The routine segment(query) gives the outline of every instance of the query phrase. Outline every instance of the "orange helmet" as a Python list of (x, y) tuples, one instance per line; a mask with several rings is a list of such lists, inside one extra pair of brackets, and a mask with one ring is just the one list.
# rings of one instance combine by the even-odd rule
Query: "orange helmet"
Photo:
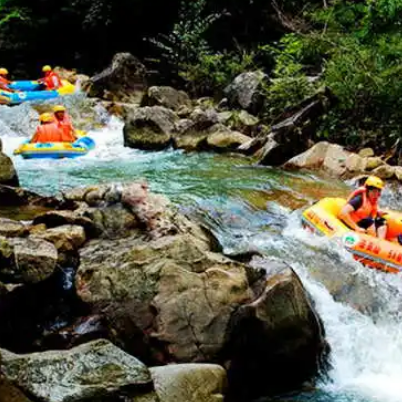
[(0, 75), (8, 75), (8, 70), (5, 68), (0, 68)]

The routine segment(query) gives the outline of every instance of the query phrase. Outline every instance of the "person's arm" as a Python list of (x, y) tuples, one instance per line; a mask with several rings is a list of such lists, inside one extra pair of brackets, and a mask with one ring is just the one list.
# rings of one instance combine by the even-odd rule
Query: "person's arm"
[(352, 205), (348, 203), (341, 210), (338, 215), (339, 220), (340, 219), (347, 225), (354, 230), (358, 232), (365, 232), (365, 230), (357, 225), (351, 217), (351, 213), (355, 211), (355, 209)]

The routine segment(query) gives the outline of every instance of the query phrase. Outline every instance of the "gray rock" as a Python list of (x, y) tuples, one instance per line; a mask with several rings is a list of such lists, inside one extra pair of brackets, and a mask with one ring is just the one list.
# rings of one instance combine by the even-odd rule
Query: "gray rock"
[(56, 267), (58, 256), (57, 251), (53, 244), (40, 239), (18, 238), (8, 238), (0, 237), (0, 277), (5, 281), (13, 283), (36, 283), (44, 280), (51, 275)]
[(11, 237), (22, 237), (27, 235), (29, 231), (27, 227), (21, 222), (9, 219), (3, 218), (0, 217), (0, 236)]
[(171, 142), (171, 134), (175, 129), (175, 125), (178, 119), (177, 115), (172, 111), (166, 108), (159, 106), (154, 106), (152, 107), (144, 107), (133, 110), (126, 118), (123, 132), (124, 136), (125, 146), (146, 150), (158, 150), (167, 148)]
[(100, 73), (92, 77), (83, 85), (83, 89), (87, 92), (89, 96), (115, 101), (132, 102), (138, 100), (138, 94), (141, 93), (146, 86), (146, 68), (139, 60), (129, 53), (119, 53), (114, 56), (110, 66)]
[[(130, 397), (143, 396), (152, 391), (152, 379), (148, 368), (134, 357), (127, 354), (106, 340), (98, 340), (67, 351), (53, 351), (23, 355), (16, 355), (6, 351), (2, 351), (3, 359), (1, 364), (2, 370), (7, 378), (15, 383), (26, 392), (44, 402), (79, 402), (97, 400), (108, 398)], [(133, 398), (133, 402), (138, 400)]]
[(13, 186), (19, 186), (19, 180), (15, 169), (11, 159), (6, 155), (0, 152), (0, 184), (8, 185)]
[(229, 106), (233, 108), (241, 108), (253, 114), (258, 114), (263, 105), (264, 97), (262, 91), (263, 82), (268, 78), (265, 74), (259, 71), (254, 72), (249, 72), (243, 73), (236, 77), (234, 81), (229, 86), (225, 88), (224, 92), (228, 100)]
[(173, 110), (177, 112), (182, 106), (189, 108), (191, 108), (191, 101), (188, 95), (183, 91), (179, 91), (171, 87), (167, 86), (154, 86), (149, 88), (146, 95), (142, 98), (141, 106), (161, 106)]

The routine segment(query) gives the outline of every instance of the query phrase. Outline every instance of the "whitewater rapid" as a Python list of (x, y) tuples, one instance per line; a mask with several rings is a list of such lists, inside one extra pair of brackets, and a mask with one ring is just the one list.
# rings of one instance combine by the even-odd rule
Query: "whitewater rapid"
[[(123, 181), (146, 177), (154, 190), (167, 194), (178, 204), (202, 217), (218, 235), (228, 252), (251, 250), (261, 251), (272, 258), (284, 258), (296, 271), (311, 294), (325, 326), (327, 339), (331, 347), (331, 368), (328, 378), (319, 384), (320, 393), (307, 399), (320, 402), (400, 402), (402, 393), (402, 320), (400, 311), (402, 306), (402, 280), (400, 276), (387, 274), (366, 269), (353, 261), (349, 254), (326, 239), (315, 237), (300, 227), (300, 211), (294, 211), (276, 202), (267, 202), (264, 208), (259, 208), (244, 199), (244, 194), (255, 192), (263, 194), (278, 188), (282, 191), (294, 191), (281, 181), (282, 172), (254, 168), (241, 160), (230, 160), (222, 156), (204, 155), (187, 155), (173, 150), (149, 153), (124, 147), (122, 131), (123, 123), (116, 118), (107, 118), (105, 127), (89, 131), (88, 135), (96, 141), (96, 148), (86, 156), (72, 160), (26, 160), (12, 155), (13, 150), (33, 132), (38, 114), (23, 104), (15, 108), (0, 106), (0, 134), (3, 144), (3, 151), (12, 158), (23, 186), (42, 193), (56, 194), (65, 188), (116, 180)], [(337, 281), (351, 281), (352, 286), (333, 295), (330, 286)], [(390, 197), (398, 201), (394, 192)], [(359, 292), (367, 298), (362, 301)]]

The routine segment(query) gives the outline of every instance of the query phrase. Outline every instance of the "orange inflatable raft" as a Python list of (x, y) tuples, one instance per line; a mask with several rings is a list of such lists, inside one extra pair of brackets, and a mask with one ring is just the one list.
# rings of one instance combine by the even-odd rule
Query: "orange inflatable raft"
[[(304, 211), (302, 218), (302, 222), (304, 227), (312, 231), (328, 237), (336, 238), (340, 238), (345, 248), (352, 253), (354, 259), (370, 267), (388, 272), (397, 273), (402, 271), (402, 247), (399, 243), (388, 240), (383, 240), (367, 234), (355, 232), (349, 228), (341, 221), (337, 217), (340, 210), (345, 204), (347, 200), (340, 198), (325, 198)], [(398, 234), (402, 234), (402, 213), (387, 210), (385, 216), (388, 228), (388, 232), (387, 236), (391, 239), (395, 238)]]

